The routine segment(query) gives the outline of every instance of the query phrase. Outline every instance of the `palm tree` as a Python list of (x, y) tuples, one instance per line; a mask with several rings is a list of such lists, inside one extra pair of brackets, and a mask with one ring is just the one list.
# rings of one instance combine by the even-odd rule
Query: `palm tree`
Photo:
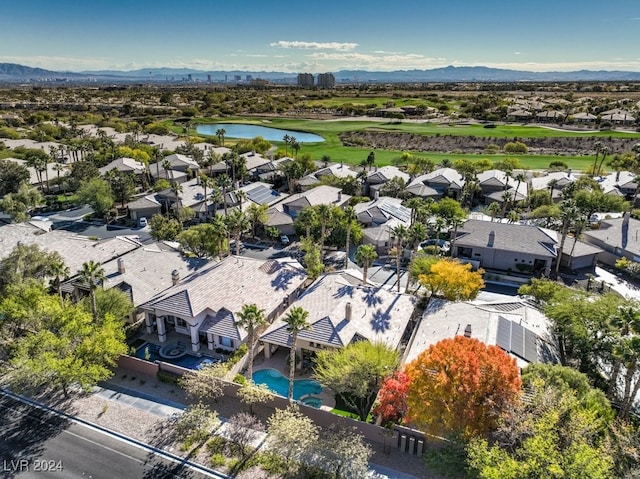
[(493, 223), (494, 219), (501, 210), (500, 204), (497, 202), (492, 202), (487, 208), (487, 213), (490, 213), (489, 214)]
[(317, 212), (320, 222), (321, 228), (321, 232), (319, 244), (320, 248), (321, 256), (322, 258), (324, 255), (324, 243), (329, 234), (327, 228), (334, 217), (333, 208), (331, 205), (323, 204), (317, 205)]
[(293, 306), (283, 320), (286, 325), (286, 329), (290, 336), (291, 345), (289, 357), (289, 382), (288, 397), (289, 401), (293, 401), (293, 390), (296, 361), (296, 345), (298, 334), (302, 331), (311, 329), (311, 326), (307, 320), (309, 312), (298, 306)]
[(224, 209), (225, 217), (228, 213), (227, 208), (227, 197), (226, 195), (228, 191), (232, 186), (232, 182), (230, 177), (225, 173), (224, 173), (217, 177), (217, 182), (218, 186), (221, 190), (222, 194)]
[(553, 202), (553, 193), (556, 188), (557, 188), (559, 183), (557, 179), (553, 178), (547, 184), (548, 187), (550, 191), (550, 194), (552, 202)]
[(515, 178), (517, 182), (515, 191), (514, 192), (513, 202), (513, 206), (514, 208), (517, 201), (517, 196), (519, 192), (519, 187), (522, 182), (526, 182), (527, 180), (526, 175), (525, 177), (524, 173), (518, 173)]
[(287, 156), (288, 151), (288, 147), (290, 140), (291, 142), (291, 137), (287, 134), (286, 133), (283, 137), (283, 141), (285, 144), (285, 156)]
[(79, 272), (79, 277), (88, 285), (91, 301), (92, 315), (95, 323), (98, 321), (96, 299), (95, 292), (99, 284), (105, 280), (105, 275), (104, 270), (101, 264), (92, 260), (91, 260), (82, 264), (82, 268)]
[(363, 267), (363, 283), (367, 284), (368, 269), (371, 263), (376, 259), (377, 259), (378, 255), (375, 249), (372, 245), (362, 245), (358, 247), (355, 256), (356, 262)]
[(166, 159), (162, 161), (162, 167), (165, 171), (165, 176), (167, 181), (171, 181), (169, 179), (169, 173), (171, 169), (171, 165), (172, 167), (170, 160)]
[(224, 140), (226, 132), (227, 131), (223, 128), (220, 128), (216, 130), (215, 134), (216, 136), (219, 140), (222, 146), (224, 146)]
[(267, 209), (268, 211), (268, 204), (259, 205), (252, 202), (247, 209), (246, 213), (249, 218), (251, 225), (252, 238), (256, 238), (256, 227), (258, 223), (264, 225), (268, 220)]
[(596, 174), (598, 162), (598, 158), (601, 150), (604, 144), (600, 141), (596, 141), (594, 145), (595, 151), (595, 155), (592, 174), (591, 173), (591, 177), (594, 177)]
[(245, 213), (235, 208), (230, 214), (225, 217), (229, 230), (229, 232), (233, 234), (235, 241), (235, 252), (236, 256), (240, 256), (240, 241), (243, 233), (249, 229), (250, 225), (249, 219)]
[(598, 176), (602, 175), (602, 167), (606, 158), (607, 155), (610, 151), (609, 147), (605, 146), (601, 148), (601, 159), (598, 165), (598, 168), (596, 173)]
[(579, 217), (579, 211), (574, 200), (563, 200), (560, 206), (562, 223), (561, 234), (561, 240), (556, 259), (555, 272), (556, 276), (559, 272), (562, 254), (568, 233), (575, 220)]
[(253, 368), (255, 341), (255, 334), (258, 329), (266, 325), (267, 321), (265, 317), (265, 309), (259, 309), (255, 303), (243, 305), (242, 309), (243, 310), (237, 313), (238, 318), (235, 322), (235, 325), (243, 328), (247, 333), (247, 342), (249, 358), (248, 361), (248, 380), (253, 383)]
[(70, 269), (62, 260), (57, 260), (52, 263), (50, 272), (54, 278), (53, 283), (57, 291), (62, 305), (63, 301), (62, 291), (61, 284), (63, 280), (69, 277), (70, 273)]
[(214, 182), (212, 178), (201, 172), (199, 175), (200, 180), (200, 184), (202, 185), (204, 192), (204, 199), (205, 219), (207, 219), (209, 215), (208, 206), (208, 199), (207, 190), (213, 187)]
[(172, 184), (170, 189), (174, 196), (175, 196), (176, 202), (176, 217), (180, 218), (181, 198), (180, 196), (183, 191), (183, 186), (179, 183), (175, 183), (173, 184)]
[[(225, 239), (228, 240), (228, 229), (227, 224), (224, 218), (219, 215), (215, 214), (211, 220), (210, 224), (211, 223), (213, 227), (213, 234), (218, 244), (218, 250), (220, 253), (221, 258)], [(230, 253), (229, 249), (230, 245), (228, 242), (227, 247), (227, 252)]]
[(368, 166), (368, 170), (371, 171), (371, 168), (374, 166), (375, 162), (375, 154), (372, 150), (368, 155), (365, 161), (366, 165)]
[(345, 263), (344, 268), (347, 269), (349, 264), (349, 252), (351, 240), (351, 232), (352, 226), (354, 221), (357, 221), (357, 216), (353, 207), (348, 205), (344, 210), (343, 220), (345, 224), (346, 228), (345, 254)]
[(400, 293), (400, 270), (401, 262), (403, 254), (403, 245), (405, 240), (408, 235), (408, 231), (407, 227), (402, 224), (399, 224), (391, 230), (393, 236), (395, 236), (396, 240), (395, 253), (396, 251), (396, 266), (397, 288), (397, 292)]
[(296, 221), (305, 228), (305, 237), (310, 238), (311, 234), (311, 228), (316, 224), (318, 220), (318, 216), (315, 208), (308, 207), (301, 210), (297, 217)]

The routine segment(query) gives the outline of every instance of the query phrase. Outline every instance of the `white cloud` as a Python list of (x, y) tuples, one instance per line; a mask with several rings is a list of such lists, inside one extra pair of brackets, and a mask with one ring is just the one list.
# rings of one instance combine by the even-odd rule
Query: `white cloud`
[(322, 49), (342, 51), (349, 51), (354, 49), (359, 45), (356, 43), (324, 42), (284, 41), (280, 41), (271, 43), (270, 46), (274, 47), (298, 49)]
[(519, 55), (522, 53), (518, 51), (516, 51), (515, 53), (514, 51), (514, 55)]

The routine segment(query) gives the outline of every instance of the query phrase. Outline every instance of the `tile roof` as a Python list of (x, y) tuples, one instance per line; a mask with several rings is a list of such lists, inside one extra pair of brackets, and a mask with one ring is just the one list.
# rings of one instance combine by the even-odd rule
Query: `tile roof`
[(235, 324), (234, 314), (225, 308), (222, 308), (213, 315), (207, 315), (203, 322), (199, 328), (199, 331), (223, 336), (238, 341), (242, 341), (247, 335), (246, 331)]
[(17, 244), (37, 244), (41, 249), (49, 251), (57, 251), (62, 257), (65, 263), (73, 274), (81, 268), (83, 263), (92, 260), (102, 264), (110, 260), (142, 246), (133, 236), (117, 236), (113, 238), (95, 241), (83, 236), (61, 230), (54, 230), (46, 232), (34, 226), (26, 224), (8, 224), (0, 227), (0, 260), (7, 257)]
[(557, 240), (540, 227), (469, 219), (464, 224), (458, 231), (456, 242), (456, 247), (487, 247), (490, 233), (495, 233), (493, 247), (497, 250), (512, 251), (555, 257)]
[(144, 173), (146, 168), (144, 164), (132, 158), (125, 157), (121, 157), (114, 160), (105, 166), (99, 169), (100, 174), (103, 175), (109, 171), (116, 169), (123, 172), (129, 172), (139, 174)]
[(248, 302), (256, 303), (259, 308), (266, 310), (268, 314), (282, 303), (284, 299), (306, 281), (306, 274), (298, 262), (285, 258), (274, 260), (278, 265), (270, 269), (270, 274), (260, 269), (266, 261), (251, 258), (236, 256), (229, 256), (221, 261), (208, 265), (193, 273), (143, 305), (146, 309), (160, 309), (174, 315), (184, 317), (195, 317), (208, 311), (215, 312), (223, 308), (233, 312), (240, 311), (243, 305)]
[(384, 183), (396, 177), (402, 178), (405, 182), (409, 182), (411, 176), (398, 168), (394, 166), (388, 165), (377, 169), (377, 170), (368, 172), (366, 179), (370, 183)]
[(291, 195), (279, 204), (285, 205), (301, 207), (325, 204), (340, 206), (346, 204), (351, 197), (345, 194), (341, 194), (341, 188), (326, 185), (322, 185), (304, 192)]
[[(516, 297), (503, 301), (482, 302), (478, 300), (462, 302), (450, 302), (440, 299), (435, 299), (431, 301), (420, 322), (410, 349), (406, 354), (405, 362), (409, 363), (430, 346), (442, 340), (464, 334), (468, 324), (471, 329), (471, 337), (478, 339), (488, 345), (497, 345), (502, 346), (499, 335), (505, 324), (521, 325), (537, 337), (537, 362), (553, 361), (556, 355), (552, 343), (553, 339), (550, 333), (550, 323), (539, 308), (534, 307), (526, 301)], [(516, 356), (519, 367), (524, 367), (529, 363), (521, 356)]]
[[(106, 280), (103, 285), (107, 289), (115, 287), (122, 283), (128, 284), (131, 288), (133, 302), (135, 306), (141, 305), (172, 286), (172, 271), (177, 270), (182, 278), (207, 264), (205, 260), (194, 258), (184, 258), (180, 252), (161, 243), (155, 243), (150, 245), (146, 245), (103, 264)], [(119, 263), (124, 264), (124, 273), (119, 273)]]
[[(393, 348), (397, 348), (415, 307), (415, 300), (413, 296), (397, 293), (372, 285), (363, 285), (360, 279), (349, 272), (342, 271), (323, 275), (311, 285), (292, 306), (299, 306), (309, 312), (308, 322), (312, 325), (312, 329), (299, 332), (299, 338), (309, 341), (337, 347), (347, 346), (357, 338), (364, 338), (372, 342), (383, 342)], [(288, 347), (290, 340), (286, 324), (281, 319), (274, 322), (262, 336), (261, 340)], [(351, 307), (351, 319), (346, 318), (348, 307)]]
[(456, 170), (452, 168), (439, 168), (430, 173), (418, 176), (408, 186), (423, 184), (424, 185), (429, 185), (433, 183), (444, 185), (444, 187), (452, 187), (460, 189), (464, 186), (465, 182), (463, 176)]

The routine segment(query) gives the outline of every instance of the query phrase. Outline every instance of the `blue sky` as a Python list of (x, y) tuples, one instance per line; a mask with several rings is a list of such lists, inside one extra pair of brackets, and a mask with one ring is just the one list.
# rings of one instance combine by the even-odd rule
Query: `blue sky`
[(78, 71), (107, 69), (126, 70), (154, 67), (183, 67), (204, 70), (227, 70), (305, 72), (315, 73), (345, 69), (380, 71), (478, 65), (534, 71), (605, 70), (640, 71), (640, 2), (636, 0), (436, 0), (322, 0), (318, 1), (192, 0), (188, 2), (160, 0), (6, 0), (0, 3), (0, 61), (58, 70)]

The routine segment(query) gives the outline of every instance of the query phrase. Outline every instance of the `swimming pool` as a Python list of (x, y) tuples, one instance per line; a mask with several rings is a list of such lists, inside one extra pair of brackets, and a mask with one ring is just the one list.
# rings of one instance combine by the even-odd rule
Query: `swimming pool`
[(176, 358), (161, 357), (160, 352), (161, 347), (151, 343), (145, 343), (136, 350), (135, 356), (140, 359), (144, 359), (153, 362), (157, 360), (177, 365), (189, 369), (201, 369), (204, 365), (216, 362), (218, 361), (213, 358), (202, 356), (196, 356), (188, 353)]
[[(273, 369), (264, 369), (253, 372), (253, 381), (257, 384), (263, 384), (277, 394), (284, 397), (288, 397), (289, 379), (277, 370)], [(296, 400), (308, 396), (301, 402), (314, 407), (318, 407), (322, 404), (322, 400), (311, 395), (322, 393), (323, 389), (321, 384), (315, 380), (307, 379), (298, 379), (294, 381), (293, 398)]]

